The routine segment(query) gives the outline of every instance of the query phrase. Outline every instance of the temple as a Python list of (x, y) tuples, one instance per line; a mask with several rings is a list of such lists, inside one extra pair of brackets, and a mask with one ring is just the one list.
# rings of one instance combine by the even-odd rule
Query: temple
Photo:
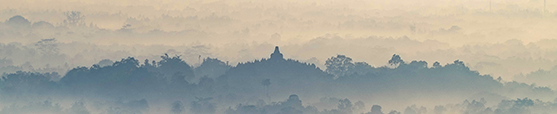
[(274, 52), (271, 54), (270, 59), (271, 60), (284, 60), (282, 53), (280, 53), (279, 48), (280, 47), (276, 46)]

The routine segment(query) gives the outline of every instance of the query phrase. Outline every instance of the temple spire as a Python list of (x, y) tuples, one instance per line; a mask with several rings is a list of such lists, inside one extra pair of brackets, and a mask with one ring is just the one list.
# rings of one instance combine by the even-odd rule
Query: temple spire
[(283, 60), (284, 59), (282, 53), (280, 53), (279, 48), (280, 47), (276, 46), (274, 51), (271, 55), (271, 58), (269, 59), (274, 60)]
[(276, 46), (274, 52), (275, 53), (280, 53), (279, 48), (280, 47)]

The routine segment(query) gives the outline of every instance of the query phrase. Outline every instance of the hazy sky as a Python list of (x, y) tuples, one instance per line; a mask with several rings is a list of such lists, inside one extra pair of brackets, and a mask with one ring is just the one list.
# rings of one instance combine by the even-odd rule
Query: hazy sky
[[(521, 73), (525, 74), (540, 69), (549, 69), (555, 66), (556, 48), (553, 44), (557, 30), (556, 11), (557, 3), (550, 1), (544, 4), (544, 0), (361, 0), (234, 0), (230, 1), (218, 0), (140, 0), (2, 0), (0, 7), (0, 21), (7, 23), (8, 19), (16, 15), (21, 15), (32, 24), (43, 21), (51, 24), (51, 28), (34, 27), (31, 31), (14, 30), (6, 26), (0, 26), (4, 30), (0, 37), (0, 43), (20, 42), (24, 45), (31, 45), (41, 39), (54, 38), (60, 43), (75, 43), (59, 50), (69, 59), (82, 56), (87, 62), (75, 63), (75, 65), (87, 65), (106, 58), (117, 59), (126, 56), (136, 56), (144, 58), (156, 58), (159, 54), (174, 52), (179, 55), (191, 55), (189, 62), (198, 62), (196, 55), (221, 58), (234, 63), (267, 57), (273, 46), (282, 46), (286, 57), (302, 60), (316, 62), (321, 66), (328, 57), (338, 54), (345, 54), (352, 57), (357, 61), (364, 61), (376, 66), (386, 65), (385, 61), (394, 53), (399, 54), (406, 60), (425, 60), (431, 63), (438, 61), (442, 63), (450, 63), (457, 59), (465, 61), (474, 69), (486, 74), (504, 77), (505, 80), (511, 80), (513, 76)], [(65, 14), (71, 11), (80, 12), (83, 18), (79, 20), (81, 25), (70, 27), (64, 21), (69, 19)], [(118, 55), (103, 55), (104, 57), (85, 56), (79, 52), (103, 49), (111, 53), (126, 52)], [(80, 47), (79, 43), (99, 46)]]
[[(57, 111), (69, 113), (89, 108), (99, 113), (114, 111), (112, 106), (121, 106), (125, 110), (133, 110), (145, 113), (195, 111), (201, 107), (207, 106), (218, 113), (242, 113), (240, 103), (257, 104), (250, 108), (272, 109), (278, 113), (283, 105), (295, 105), (302, 110), (310, 112), (334, 113), (339, 110), (360, 113), (370, 112), (371, 105), (377, 104), (386, 107), (383, 111), (396, 110), (421, 110), (419, 106), (426, 106), (431, 114), (444, 106), (456, 112), (498, 109), (512, 111), (522, 102), (531, 102), (538, 107), (554, 107), (539, 112), (557, 112), (555, 95), (557, 76), (557, 0), (544, 0), (0, 0), (0, 74), (10, 78), (0, 77), (0, 107), (18, 103), (30, 103), (0, 110), (0, 114), (28, 110), (36, 106), (46, 106), (48, 100), (63, 103), (64, 110), (58, 105)], [(351, 58), (356, 65), (343, 77), (326, 70), (326, 60), (343, 55)], [(286, 59), (268, 59), (277, 45)], [(395, 54), (399, 56), (408, 64), (388, 64)], [(338, 104), (351, 103), (357, 108), (342, 109)], [(28, 71), (42, 73), (38, 74), (16, 71)], [(267, 85), (261, 80), (272, 80)], [(80, 94), (88, 95), (84, 101)], [(132, 96), (128, 98), (116, 98), (120, 96)], [(468, 108), (477, 105), (477, 110)], [(268, 96), (270, 90), (272, 99)]]

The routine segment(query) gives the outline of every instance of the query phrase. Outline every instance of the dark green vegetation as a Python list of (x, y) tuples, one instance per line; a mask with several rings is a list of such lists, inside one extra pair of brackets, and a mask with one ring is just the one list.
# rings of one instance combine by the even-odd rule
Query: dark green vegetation
[[(23, 103), (48, 100), (40, 103), (33, 103), (20, 107), (15, 105), (4, 108), (1, 113), (7, 113), (28, 110), (33, 107), (53, 113), (70, 113), (74, 111), (90, 113), (87, 109), (96, 110), (101, 113), (153, 113), (163, 110), (170, 113), (194, 113), (198, 114), (215, 113), (242, 114), (258, 114), (262, 113), (279, 114), (317, 113), (328, 114), (351, 114), (369, 110), (362, 101), (354, 103), (347, 99), (332, 100), (338, 106), (331, 109), (320, 110), (313, 106), (303, 106), (301, 98), (306, 98), (310, 101), (325, 97), (339, 97), (362, 100), (366, 102), (384, 102), (382, 106), (394, 108), (408, 106), (403, 112), (407, 114), (425, 114), (426, 107), (409, 106), (418, 103), (433, 104), (459, 102), (465, 99), (478, 99), (471, 102), (467, 101), (458, 105), (436, 106), (434, 111), (440, 113), (461, 110), (472, 113), (499, 114), (527, 114), (533, 108), (538, 106), (547, 108), (545, 112), (553, 111), (556, 107), (553, 103), (529, 99), (552, 99), (555, 94), (551, 89), (514, 82), (501, 82), (488, 75), (482, 75), (469, 69), (464, 62), (457, 60), (450, 64), (442, 65), (436, 62), (430, 68), (425, 61), (404, 62), (399, 55), (394, 55), (387, 66), (375, 67), (363, 62), (353, 62), (351, 58), (343, 55), (339, 55), (329, 58), (326, 63), (327, 68), (322, 70), (313, 64), (304, 63), (290, 59), (284, 59), (277, 48), (270, 58), (240, 63), (235, 66), (231, 66), (217, 59), (207, 57), (199, 67), (193, 67), (177, 56), (172, 57), (167, 55), (161, 56), (162, 60), (158, 61), (145, 60), (143, 63), (133, 57), (125, 58), (108, 65), (101, 65), (97, 64), (90, 67), (80, 67), (70, 70), (58, 82), (52, 79), (59, 77), (57, 73), (42, 73), (20, 72), (9, 74), (5, 74), (0, 82), (0, 87), (2, 103)], [(59, 105), (51, 103), (48, 99), (55, 101), (81, 101), (73, 103), (72, 107), (68, 109), (62, 109)], [(282, 98), (290, 95), (289, 100), (278, 102), (269, 102), (274, 97)], [(377, 105), (372, 108), (371, 114), (381, 114), (381, 106)], [(485, 105), (488, 101), (492, 103), (501, 102), (495, 109)], [(82, 101), (87, 101), (91, 102), (88, 109)], [(525, 98), (514, 100), (504, 100), (510, 98)], [(397, 111), (391, 111), (390, 114), (397, 114)], [(169, 107), (167, 110), (159, 107)], [(103, 100), (107, 102), (94, 102)]]

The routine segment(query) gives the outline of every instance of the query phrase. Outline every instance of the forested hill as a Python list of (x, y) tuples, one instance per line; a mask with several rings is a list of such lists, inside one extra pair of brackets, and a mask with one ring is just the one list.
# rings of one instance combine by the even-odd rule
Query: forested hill
[(235, 66), (231, 66), (215, 58), (206, 58), (199, 67), (194, 67), (183, 61), (180, 56), (161, 56), (162, 60), (158, 61), (145, 60), (141, 62), (133, 57), (125, 58), (119, 61), (93, 65), (89, 67), (82, 67), (74, 68), (66, 73), (59, 81), (54, 81), (52, 77), (57, 73), (45, 73), (19, 72), (11, 74), (4, 74), (0, 83), (1, 93), (1, 99), (7, 103), (28, 102), (47, 99), (58, 100), (81, 99), (98, 99), (121, 101), (145, 100), (149, 102), (161, 103), (179, 100), (187, 102), (210, 102), (220, 104), (217, 109), (244, 103), (269, 102), (276, 102), (275, 97), (281, 98), (293, 94), (307, 99), (308, 102), (319, 102), (320, 98), (329, 97), (335, 97), (357, 99), (367, 102), (381, 102), (383, 106), (392, 107), (409, 105), (422, 102), (433, 103), (450, 103), (459, 102), (466, 99), (484, 99), (489, 102), (498, 102), (505, 99), (521, 98), (526, 97), (545, 100), (552, 100), (555, 92), (548, 88), (514, 82), (502, 82), (488, 75), (481, 75), (477, 72), (471, 70), (461, 61), (457, 60), (450, 64), (441, 65), (437, 62), (430, 67), (426, 61), (417, 61), (405, 62), (399, 55), (393, 55), (387, 66), (375, 67), (363, 62), (354, 62), (350, 57), (343, 55), (337, 55), (327, 59), (324, 71), (312, 64), (300, 62), (296, 60), (282, 58), (282, 53), (279, 57), (275, 52), (270, 58), (240, 63)]

